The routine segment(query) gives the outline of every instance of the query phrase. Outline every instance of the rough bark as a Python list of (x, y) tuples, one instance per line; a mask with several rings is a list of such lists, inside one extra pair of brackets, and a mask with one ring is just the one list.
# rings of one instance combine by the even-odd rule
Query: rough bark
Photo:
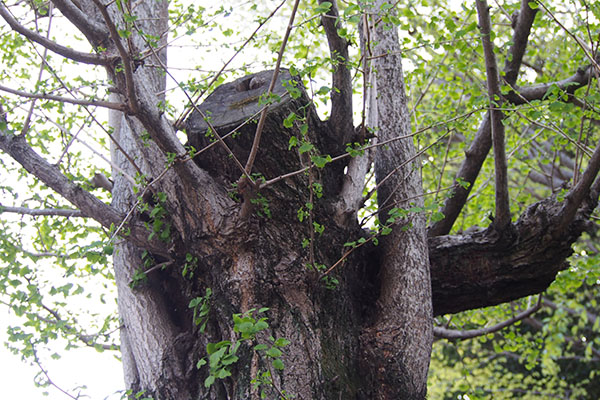
[[(413, 206), (422, 206), (422, 184), (413, 139), (409, 137), (391, 142), (388, 149), (378, 151), (375, 157), (375, 171), (378, 188), (379, 221), (392, 227), (392, 232), (383, 238), (380, 250), (380, 294), (377, 300), (377, 309), (374, 323), (363, 331), (362, 342), (365, 368), (373, 385), (370, 397), (374, 399), (415, 399), (424, 398), (426, 393), (426, 381), (432, 342), (432, 318), (430, 278), (424, 216), (420, 212), (406, 219), (391, 222), (393, 208), (407, 209)], [(394, 27), (389, 27), (376, 16), (368, 22), (371, 50), (377, 57), (372, 62), (371, 67), (373, 71), (369, 99), (369, 127), (377, 131), (378, 140), (383, 142), (396, 137), (406, 137), (410, 132), (410, 120), (407, 105), (397, 31)], [(375, 2), (373, 10), (383, 9), (384, 2)], [(405, 198), (415, 199), (410, 204)]]
[[(423, 399), (432, 339), (432, 316), (504, 302), (543, 290), (561, 268), (596, 203), (597, 188), (593, 189), (565, 231), (555, 231), (563, 205), (555, 198), (533, 205), (515, 225), (513, 241), (499, 241), (492, 230), (426, 239), (423, 214), (387, 222), (394, 209), (420, 206), (422, 190), (412, 139), (397, 140), (375, 150), (380, 220), (394, 228), (377, 246), (362, 246), (347, 255), (344, 243), (366, 236), (353, 217), (361, 196), (346, 190), (362, 190), (356, 182), (341, 189), (343, 168), (316, 168), (310, 158), (330, 153), (332, 142), (349, 134), (318, 119), (305, 93), (295, 99), (287, 95), (282, 80), (301, 90), (289, 74), (283, 73), (275, 92), (283, 99), (271, 106), (254, 169), (263, 176), (247, 189), (255, 207), (245, 210), (235, 187), (242, 173), (234, 158), (244, 165), (251, 145), (260, 98), (270, 75), (267, 71), (221, 86), (198, 108), (210, 116), (210, 125), (198, 111), (186, 123), (188, 138), (197, 155), (191, 160), (158, 106), (165, 88), (164, 75), (142, 64), (127, 72), (110, 65), (106, 68), (116, 87), (113, 103), (129, 105), (128, 114), (112, 111), (110, 123), (115, 129), (113, 202), (110, 207), (66, 179), (57, 168), (51, 168), (20, 139), (2, 128), (0, 147), (90, 217), (109, 227), (127, 217), (128, 236), (124, 230), (115, 250), (114, 264), (119, 296), (123, 361), (127, 387), (158, 399), (255, 399), (260, 397), (250, 381), (269, 368), (269, 360), (247, 345), (240, 346), (238, 362), (231, 366), (232, 377), (216, 381), (210, 388), (203, 387), (208, 368), (196, 368), (197, 361), (206, 356), (206, 344), (237, 338), (231, 315), (267, 305), (270, 328), (258, 336), (263, 341), (270, 335), (289, 339), (283, 355), (284, 371), (273, 371), (273, 387), (266, 387), (268, 398), (275, 398), (279, 389), (299, 399)], [(410, 130), (396, 30), (385, 30), (383, 22), (374, 18), (369, 24), (373, 58), (368, 123), (383, 141), (407, 135)], [(70, 1), (54, 0), (61, 12), (83, 32), (95, 48), (106, 48), (107, 58), (118, 57), (126, 63), (143, 51), (152, 51), (135, 31), (160, 36), (166, 31), (167, 2), (141, 2), (136, 7), (139, 25), (128, 41), (110, 36), (110, 25), (123, 22), (114, 2), (101, 14), (101, 4), (83, 0), (77, 8)], [(194, 323), (189, 301), (203, 295), (208, 287), (213, 291), (208, 322), (205, 333)], [(164, 208), (163, 223), (171, 229), (163, 240), (150, 239), (144, 223), (153, 223), (149, 210)], [(285, 129), (282, 122), (292, 111), (304, 118), (309, 130), (305, 134), (299, 123)], [(292, 136), (314, 147), (306, 153), (289, 144)], [(141, 173), (146, 178), (137, 189), (121, 172), (131, 176)], [(351, 115), (343, 107), (343, 96), (336, 98), (337, 115)], [(166, 64), (166, 53), (151, 56), (153, 65)], [(213, 134), (223, 137), (245, 120), (249, 123), (222, 141)], [(134, 286), (136, 271), (146, 271), (146, 279)], [(332, 290), (325, 287), (323, 278), (340, 280)], [(330, 41), (339, 46), (332, 25), (328, 29)], [(338, 265), (325, 278), (322, 266)], [(353, 199), (341, 207), (340, 193)], [(339, 82), (345, 82), (345, 71), (337, 69)], [(402, 198), (416, 199), (409, 205)]]

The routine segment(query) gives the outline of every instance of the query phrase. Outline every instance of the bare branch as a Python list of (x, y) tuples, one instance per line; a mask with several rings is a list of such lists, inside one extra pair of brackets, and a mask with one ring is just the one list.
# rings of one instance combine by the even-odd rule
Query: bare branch
[(22, 207), (14, 207), (2, 206), (0, 203), (0, 213), (14, 213), (23, 215), (40, 216), (50, 216), (73, 217), (86, 217), (80, 210), (70, 209), (33, 209)]
[(55, 101), (85, 106), (96, 106), (121, 111), (127, 111), (128, 107), (124, 104), (97, 100), (86, 100), (72, 99), (60, 96), (45, 94), (36, 94), (9, 88), (3, 85), (0, 85), (0, 90), (19, 96), (28, 98), (49, 100), (50, 101)]
[(494, 52), (494, 46), (490, 39), (491, 31), (491, 22), (488, 5), (486, 0), (476, 0), (477, 7), (486, 68), (487, 81), (490, 111), (492, 140), (493, 144), (495, 168), (495, 203), (496, 214), (494, 222), (494, 226), (501, 232), (510, 225), (511, 221), (508, 187), (507, 165), (504, 138), (503, 112), (499, 108), (502, 104), (502, 96), (500, 88), (498, 69)]
[[(600, 170), (600, 142), (596, 148), (581, 178), (573, 188), (569, 192), (565, 198), (563, 207), (560, 211), (559, 216), (560, 217), (559, 228), (555, 234), (557, 235), (561, 235), (563, 230), (567, 229), (585, 198), (590, 194), (590, 189)], [(593, 200), (597, 203), (597, 198)]]
[(135, 91), (133, 75), (133, 63), (130, 55), (124, 47), (121, 41), (121, 38), (116, 27), (109, 14), (107, 8), (108, 6), (103, 5), (100, 0), (92, 0), (102, 15), (109, 31), (110, 36), (119, 53), (124, 71), (126, 91), (127, 91), (127, 98), (128, 104), (134, 114), (139, 112), (139, 108)]
[(80, 52), (61, 45), (35, 32), (28, 29), (19, 23), (10, 13), (3, 3), (0, 3), (0, 14), (13, 30), (19, 33), (27, 38), (64, 57), (82, 63), (96, 65), (108, 65), (114, 62), (114, 58), (107, 57), (102, 55)]
[(540, 296), (538, 303), (534, 306), (518, 314), (512, 318), (491, 326), (483, 328), (470, 330), (455, 330), (438, 327), (433, 327), (434, 336), (438, 338), (451, 339), (458, 339), (463, 340), (485, 335), (499, 331), (511, 325), (528, 317), (539, 310), (542, 305)]
[[(456, 176), (456, 189), (453, 196), (447, 199), (441, 211), (445, 218), (432, 225), (428, 232), (429, 237), (447, 234), (451, 229), (462, 209), (492, 145), (490, 116), (488, 112), (482, 122), (474, 139), (469, 148), (465, 153), (465, 158)], [(519, 68), (527, 46), (528, 39), (537, 11), (529, 6), (529, 0), (522, 0), (519, 14), (513, 35), (513, 44), (509, 51), (511, 55), (507, 60), (504, 69), (506, 82), (513, 87), (516, 82)], [(460, 185), (461, 181), (467, 185)]]

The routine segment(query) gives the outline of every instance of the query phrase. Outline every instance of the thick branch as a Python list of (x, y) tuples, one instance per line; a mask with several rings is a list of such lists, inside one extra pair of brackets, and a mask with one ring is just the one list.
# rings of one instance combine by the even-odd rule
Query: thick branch
[[(450, 231), (465, 203), (482, 166), (492, 145), (490, 116), (487, 112), (470, 147), (465, 153), (465, 158), (456, 176), (456, 182), (465, 182), (469, 185), (462, 186), (457, 183), (453, 196), (447, 199), (441, 211), (446, 217), (430, 227), (428, 236), (446, 235)], [(521, 0), (521, 7), (513, 35), (513, 45), (509, 51), (511, 55), (507, 60), (504, 70), (506, 72), (505, 79), (509, 85), (514, 86), (523, 56), (526, 49), (531, 28), (538, 10), (529, 7), (529, 0)]]
[[(329, 46), (330, 54), (333, 66), (331, 98), (332, 106), (329, 124), (336, 137), (336, 144), (341, 147), (337, 149), (332, 149), (335, 153), (344, 148), (345, 144), (351, 141), (354, 132), (353, 125), (352, 96), (352, 78), (348, 63), (349, 58), (348, 49), (349, 44), (347, 40), (343, 38), (339, 35), (338, 30), (341, 26), (337, 5), (337, 1), (332, 1), (329, 11), (321, 17), (321, 22), (324, 28)], [(319, 4), (323, 4), (326, 0), (319, 0)]]
[(52, 51), (69, 59), (86, 64), (99, 65), (108, 65), (112, 63), (114, 59), (102, 55), (80, 52), (61, 45), (35, 32), (28, 29), (20, 24), (10, 13), (3, 3), (0, 3), (0, 14), (13, 30), (33, 41)]
[[(113, 208), (107, 205), (94, 196), (77, 185), (69, 181), (60, 171), (58, 167), (50, 164), (36, 153), (33, 149), (28, 146), (23, 136), (13, 136), (4, 132), (0, 132), (0, 148), (31, 173), (81, 210), (82, 214), (92, 218), (108, 229), (121, 223), (124, 217)], [(130, 224), (126, 226), (129, 230), (128, 238), (137, 245), (148, 249), (159, 254), (166, 254), (165, 245), (157, 240), (151, 241), (147, 240), (149, 232), (142, 225)]]
[(589, 83), (591, 76), (590, 76), (593, 69), (592, 64), (578, 69), (575, 74), (565, 79), (554, 82), (549, 82), (532, 86), (520, 88), (505, 95), (507, 101), (515, 105), (527, 104), (528, 103), (535, 100), (542, 100), (548, 91), (553, 87), (557, 87), (569, 94), (573, 94), (578, 89), (585, 86)]
[(109, 33), (105, 25), (99, 23), (78, 8), (72, 0), (52, 0), (53, 3), (69, 21), (75, 25), (88, 39), (93, 46), (96, 47), (101, 46), (106, 47), (106, 41), (109, 37)]
[(554, 280), (558, 272), (568, 267), (566, 260), (572, 253), (572, 245), (589, 225), (589, 217), (598, 200), (589, 195), (585, 200), (566, 230), (562, 230), (561, 236), (556, 234), (560, 229), (558, 222), (563, 203), (553, 198), (546, 199), (529, 207), (514, 225), (514, 242), (508, 243), (501, 241), (493, 229), (482, 230), (457, 236), (441, 236), (429, 238), (434, 315), (439, 315), (499, 304), (544, 291)]

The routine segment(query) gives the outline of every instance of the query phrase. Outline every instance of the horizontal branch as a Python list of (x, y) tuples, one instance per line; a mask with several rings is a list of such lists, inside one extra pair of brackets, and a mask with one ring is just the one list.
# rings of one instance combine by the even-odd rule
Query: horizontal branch
[(81, 52), (61, 45), (21, 25), (10, 13), (3, 3), (0, 3), (0, 14), (12, 29), (22, 35), (34, 42), (38, 43), (49, 50), (54, 52), (66, 58), (82, 63), (96, 65), (109, 65), (114, 62), (115, 58), (105, 57), (107, 56)]
[[(562, 230), (559, 223), (563, 204), (555, 196), (531, 205), (520, 217), (514, 225), (514, 239), (511, 243), (502, 242), (493, 229), (483, 229), (473, 232), (466, 232), (461, 235), (453, 235), (430, 237), (429, 242), (430, 269), (432, 284), (434, 315), (440, 315), (500, 304), (544, 291), (555, 279), (558, 272), (569, 267), (566, 260), (573, 252), (572, 245), (590, 225), (589, 217), (597, 202), (597, 198), (587, 197), (566, 230)], [(562, 235), (556, 235), (557, 230), (561, 230)]]
[(0, 86), (0, 90), (22, 97), (47, 100), (79, 105), (86, 106), (95, 106), (102, 107), (119, 111), (125, 112), (129, 109), (126, 104), (97, 100), (88, 100), (72, 99), (60, 96), (45, 94), (36, 94), (14, 89), (1, 85)]
[(80, 210), (72, 209), (33, 209), (22, 207), (9, 207), (0, 205), (0, 213), (14, 213), (23, 215), (40, 216), (50, 216), (73, 217), (86, 217)]
[(523, 319), (528, 317), (539, 310), (542, 306), (541, 301), (534, 306), (524, 311), (509, 319), (488, 327), (470, 330), (455, 330), (438, 327), (433, 327), (434, 336), (438, 338), (451, 339), (468, 339), (485, 335), (499, 331)]
[(546, 95), (551, 88), (556, 87), (565, 92), (572, 94), (578, 89), (587, 85), (592, 77), (592, 65), (587, 65), (589, 66), (579, 68), (573, 75), (563, 80), (519, 88), (504, 95), (507, 101), (515, 105), (519, 105), (526, 104), (535, 100), (543, 100)]
[[(0, 131), (0, 149), (7, 153), (27, 171), (35, 176), (46, 185), (54, 190), (78, 208), (83, 215), (94, 219), (107, 229), (120, 224), (125, 219), (123, 215), (91, 194), (72, 182), (62, 174), (58, 167), (49, 163), (30, 147), (23, 136), (15, 136), (4, 131)], [(149, 232), (142, 224), (128, 223), (126, 226), (128, 230), (128, 239), (135, 244), (158, 254), (168, 254), (164, 244), (157, 239), (153, 240), (148, 239)]]

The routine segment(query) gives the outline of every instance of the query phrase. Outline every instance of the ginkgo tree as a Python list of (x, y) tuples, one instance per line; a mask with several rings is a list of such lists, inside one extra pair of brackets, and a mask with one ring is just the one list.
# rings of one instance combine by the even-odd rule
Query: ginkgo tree
[[(109, 351), (118, 349), (123, 363), (127, 397), (163, 399), (331, 399), (425, 399), (434, 339), (497, 338), (496, 346), (465, 342), (471, 352), (500, 352), (511, 337), (529, 334), (513, 326), (512, 335), (501, 338), (498, 330), (527, 320), (536, 331), (558, 323), (557, 318), (535, 319), (560, 307), (552, 293), (540, 296), (568, 265), (573, 246), (584, 232), (594, 233), (593, 215), (600, 191), (600, 147), (597, 143), (597, 34), (600, 6), (583, 1), (568, 5), (539, 1), (450, 5), (440, 1), (390, 2), (270, 1), (219, 5), (157, 1), (52, 0), (0, 4), (3, 19), (0, 141), (2, 173), (2, 300), (24, 323), (9, 328), (11, 347), (40, 366), (39, 351), (56, 338)], [(472, 397), (489, 395), (478, 384), (453, 387), (437, 345), (430, 381)], [(110, 297), (111, 285), (117, 286), (118, 314), (94, 315), (93, 303)], [(593, 294), (599, 271), (579, 260), (571, 273), (587, 274), (586, 290)], [(91, 301), (92, 316), (82, 311), (78, 296)], [(558, 282), (562, 298), (577, 287)], [(597, 353), (591, 334), (586, 357)], [(558, 358), (556, 352), (543, 359), (547, 368)]]

